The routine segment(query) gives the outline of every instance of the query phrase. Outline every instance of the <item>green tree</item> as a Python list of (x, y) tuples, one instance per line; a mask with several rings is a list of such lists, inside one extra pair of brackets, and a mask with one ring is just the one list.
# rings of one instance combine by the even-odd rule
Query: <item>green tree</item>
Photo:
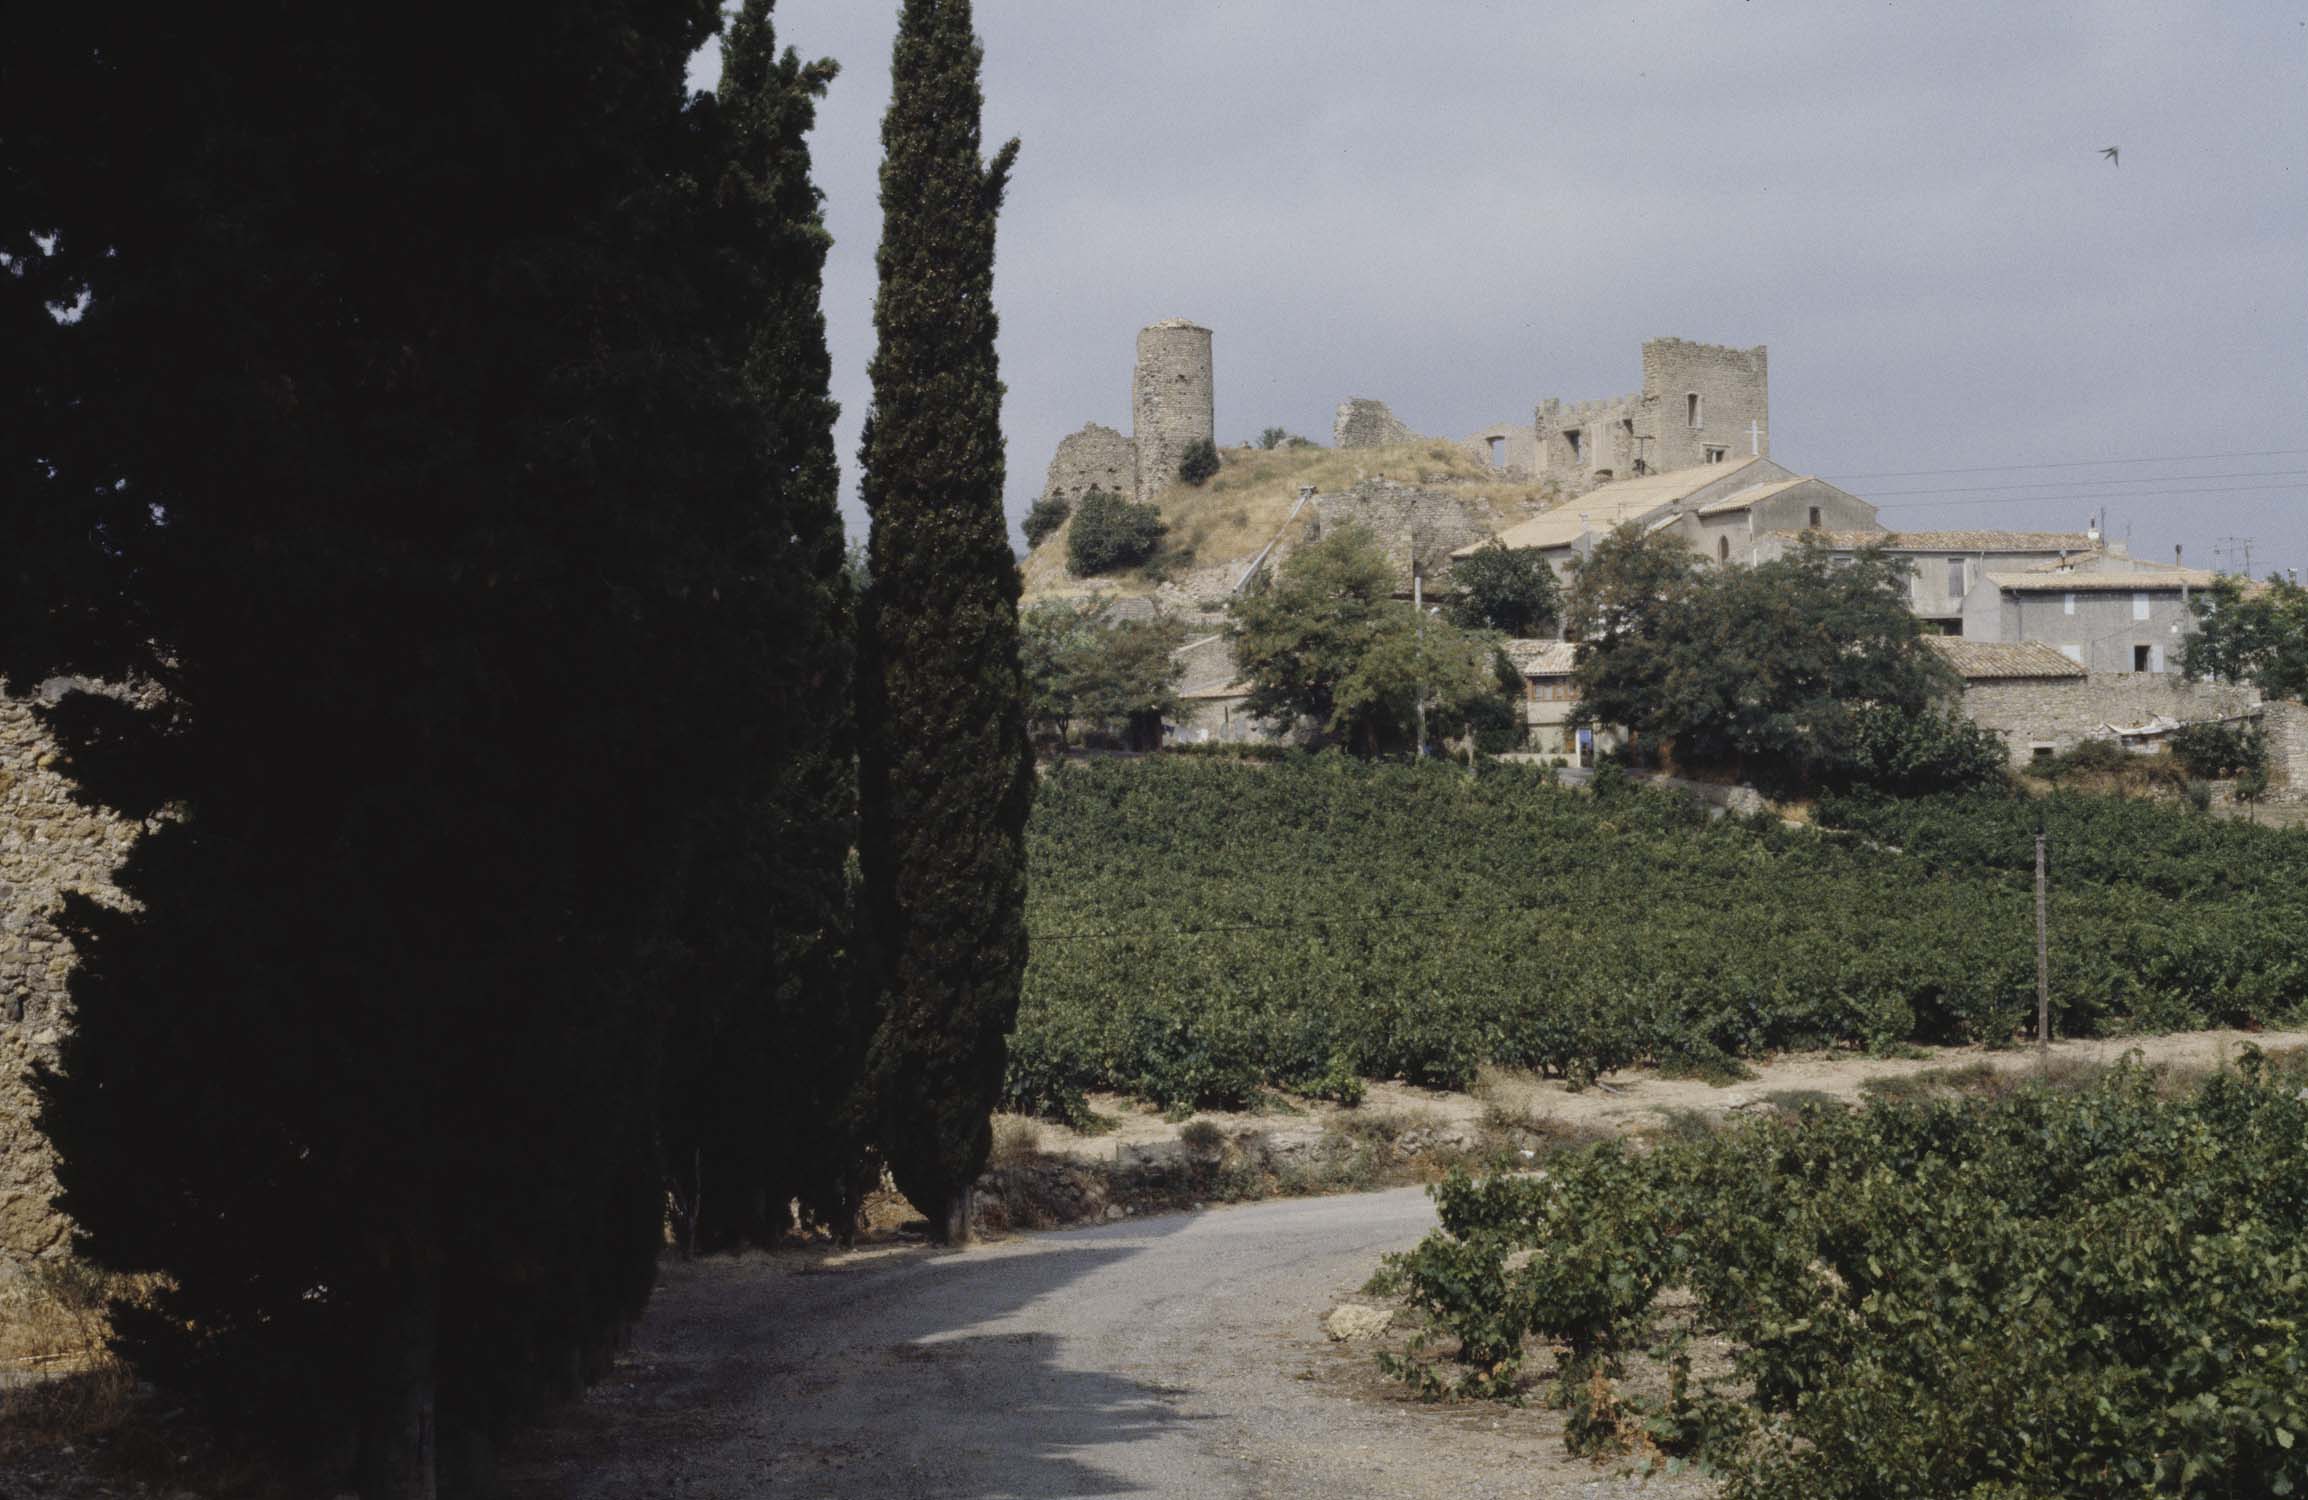
[(2225, 574), (2212, 587), (2192, 593), (2189, 602), (2195, 625), (2182, 647), (2182, 669), (2188, 677), (2252, 683), (2270, 698), (2308, 700), (2308, 588), (2275, 578), (2257, 587)]
[(1078, 577), (1100, 576), (1144, 563), (1153, 555), (1168, 529), (1156, 504), (1134, 503), (1095, 487), (1084, 496), (1074, 516), (1067, 543), (1068, 567)]
[(1451, 563), (1449, 582), (1455, 594), (1446, 607), (1447, 618), (1463, 629), (1496, 631), (1510, 637), (1538, 637), (1554, 631), (1561, 614), (1561, 595), (1553, 570), (1536, 551), (1493, 545)]
[(1261, 432), (1257, 445), (1260, 449), (1270, 451), (1280, 448), (1290, 436), (1286, 429), (1279, 426), (1269, 426)]
[[(753, 745), (772, 594), (803, 582), (768, 498), (807, 492), (772, 474), (763, 397), (735, 363), (756, 311), (719, 304), (733, 247), (702, 193), (728, 155), (714, 111), (688, 104), (684, 67), (720, 21), (712, 2), (530, 4), (455, 8), (45, 10), (12, 31), (0, 79), (0, 181), (8, 184), (0, 315), (21, 392), (0, 422), (0, 533), (8, 536), (4, 673), (13, 686), (67, 671), (134, 685), (134, 700), (76, 693), (50, 717), (83, 798), (153, 822), (118, 875), (132, 908), (70, 904), (76, 1025), (41, 1103), (84, 1252), (110, 1268), (162, 1273), (167, 1290), (114, 1323), (142, 1378), (203, 1399), (246, 1446), (294, 1444), (371, 1500), (471, 1490), (493, 1438), (603, 1369), (647, 1297), (664, 1220), (656, 1115), (668, 1009), (700, 813), (734, 802), (732, 740)], [(86, 300), (70, 324), (43, 309)]]
[(1184, 705), (1176, 690), (1185, 670), (1174, 654), (1184, 642), (1184, 625), (1174, 618), (1117, 621), (1094, 633), (1084, 644), (1074, 664), (1074, 687), (1077, 712), (1084, 721), (1097, 723), (1124, 738), (1133, 750), (1159, 747), (1164, 721), (1179, 718)]
[(690, 856), (660, 1131), (685, 1243), (707, 1250), (768, 1241), (789, 1225), (788, 1204), (798, 1199), (845, 1234), (865, 1159), (855, 1090), (873, 1011), (848, 978), (848, 857), (856, 835), (851, 707), (854, 602), (839, 511), (830, 370), (819, 292), (828, 245), (805, 138), (835, 65), (778, 53), (769, 0), (749, 0), (729, 24), (713, 121), (724, 134), (726, 160), (706, 208), (723, 280), (715, 293), (747, 401), (746, 425), (769, 477), (757, 494), (732, 496), (729, 575), (719, 595), (748, 616), (746, 693), (731, 695), (736, 722), (700, 750), (721, 757), (710, 780), (729, 789), (727, 804), (701, 811)]
[(1063, 525), (1072, 512), (1072, 503), (1063, 493), (1053, 493), (1036, 499), (1022, 522), (1022, 530), (1029, 548), (1037, 547)]
[(1081, 716), (1078, 665), (1082, 655), (1104, 627), (1107, 607), (1103, 600), (1043, 600), (1024, 610), (1020, 619), (1020, 656), (1027, 697), (1027, 716), (1032, 729), (1061, 748), (1070, 742), (1072, 725)]
[(1203, 438), (1188, 446), (1181, 460), (1178, 478), (1188, 485), (1199, 487), (1219, 472), (1221, 460), (1213, 442)]
[(993, 290), (996, 221), (1018, 148), (1012, 140), (989, 163), (981, 158), (981, 57), (968, 0), (905, 0), (894, 47), (892, 100), (885, 119), (873, 399), (862, 448), (863, 494), (873, 522), (861, 674), (861, 844), (866, 912), (886, 1010), (872, 1052), (881, 1141), (898, 1184), (946, 1243), (968, 1238), (971, 1188), (984, 1163), (1025, 961), (1023, 832), (1033, 777), (1018, 640), (1019, 579), (1001, 507), (1004, 472)]
[(1421, 620), (1407, 603), (1394, 598), (1395, 567), (1367, 528), (1341, 527), (1291, 555), (1270, 587), (1235, 601), (1229, 629), (1240, 671), (1252, 690), (1245, 707), (1268, 722), (1289, 726), (1306, 719), (1365, 754), (1412, 744), (1422, 697), (1429, 709), (1429, 733), (1445, 733), (1464, 719), (1471, 700), (1498, 692), (1490, 648), (1440, 619)]
[(1575, 681), (1581, 695), (1573, 716), (1586, 724), (1627, 726), (1640, 732), (1653, 721), (1654, 706), (1663, 700), (1673, 644), (1690, 636), (1687, 615), (1700, 584), (1698, 558), (1681, 539), (1665, 532), (1647, 534), (1628, 523), (1598, 541), (1588, 557), (1573, 559), (1572, 585), (1565, 603), (1565, 632), (1580, 643)]

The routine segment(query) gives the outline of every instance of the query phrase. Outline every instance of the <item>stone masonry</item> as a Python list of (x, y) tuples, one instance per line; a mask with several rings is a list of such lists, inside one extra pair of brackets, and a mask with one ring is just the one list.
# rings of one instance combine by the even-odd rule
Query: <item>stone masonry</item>
[(1211, 330), (1174, 317), (1140, 331), (1133, 385), (1133, 419), (1137, 461), (1136, 500), (1149, 501), (1175, 480), (1187, 449), (1198, 443), (1215, 441), (1214, 374)]
[(1398, 569), (1399, 587), (1408, 594), (1414, 560), (1432, 590), (1446, 577), (1451, 552), (1495, 536), (1498, 522), (1486, 500), (1381, 479), (1366, 479), (1343, 492), (1315, 495), (1311, 502), (1314, 523), (1304, 540), (1315, 541), (1326, 531), (1350, 524), (1370, 529)]
[[(67, 1018), (66, 980), (72, 963), (69, 946), (52, 922), (64, 893), (80, 889), (103, 901), (119, 900), (110, 878), (138, 831), (109, 813), (91, 812), (73, 801), (67, 781), (53, 770), (57, 752), (34, 718), (31, 702), (0, 694), (0, 1277), (8, 1276), (30, 1260), (63, 1254), (69, 1229), (48, 1207), (54, 1188), (46, 1145), (34, 1126), (30, 1078), (34, 1064), (54, 1061)], [(71, 686), (61, 678), (44, 685), (39, 697), (52, 702)]]
[(1339, 406), (1334, 420), (1333, 445), (1341, 449), (1364, 449), (1406, 445), (1418, 441), (1418, 436), (1395, 416), (1385, 402), (1365, 398), (1350, 398)]
[(2132, 726), (2148, 723), (2160, 714), (2185, 723), (2236, 717), (2251, 713), (2261, 702), (2256, 688), (2191, 681), (2173, 673), (2092, 673), (2080, 676), (1972, 681), (1963, 693), (1963, 711), (1977, 723), (2004, 736), (2014, 764), (2026, 763), (2040, 745), (2058, 754), (2102, 733), (2102, 725)]
[(1047, 471), (1042, 497), (1063, 497), (1075, 506), (1094, 488), (1127, 499), (1137, 492), (1137, 444), (1112, 428), (1092, 423), (1063, 440)]
[(2274, 699), (2263, 705), (2261, 722), (2268, 750), (2270, 779), (2269, 802), (2289, 805), (2308, 804), (2308, 704)]

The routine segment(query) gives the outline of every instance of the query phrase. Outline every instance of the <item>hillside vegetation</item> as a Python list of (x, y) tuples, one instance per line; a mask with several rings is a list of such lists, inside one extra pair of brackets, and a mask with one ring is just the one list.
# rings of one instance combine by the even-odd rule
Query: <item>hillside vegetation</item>
[(2057, 1034), (2264, 1024), (2298, 1017), (2308, 996), (2308, 839), (2161, 807), (2070, 796), (1833, 803), (1821, 811), (1859, 833), (1793, 831), (1769, 819), (1711, 821), (1683, 798), (1629, 789), (1601, 797), (1555, 787), (1530, 769), (1360, 764), (1341, 757), (1298, 757), (1270, 767), (1168, 758), (1061, 766), (1044, 781), (1029, 831), (1031, 956), (1012, 1054), (1010, 1092), (1016, 1106), (1067, 1115), (1085, 1089), (1114, 1089), (1170, 1106), (1242, 1104), (1268, 1087), (1351, 1096), (1366, 1077), (1463, 1087), (1484, 1064), (1516, 1065), (1578, 1080), (1641, 1061), (1712, 1070), (1734, 1057), (1796, 1047), (2011, 1040), (2033, 1027), (2035, 999), (2031, 839), (2039, 811), (2052, 829), (2052, 1003)]
[[(1269, 450), (1246, 447), (1221, 449), (1222, 470), (1202, 487), (1174, 483), (1154, 499), (1170, 529), (1150, 572), (1171, 574), (1228, 562), (1246, 562), (1278, 535), (1304, 485), (1326, 493), (1347, 489), (1360, 479), (1382, 476), (1402, 482), (1451, 486), (1458, 493), (1491, 500), (1500, 526), (1525, 518), (1525, 502), (1541, 501), (1546, 491), (1528, 481), (1502, 482), (1480, 457), (1454, 443), (1434, 441), (1379, 449), (1280, 448)], [(1027, 594), (1064, 592), (1081, 584), (1066, 569), (1067, 523), (1030, 552), (1023, 566)], [(1099, 580), (1100, 585), (1125, 593), (1147, 593), (1157, 586), (1149, 575), (1133, 572)]]

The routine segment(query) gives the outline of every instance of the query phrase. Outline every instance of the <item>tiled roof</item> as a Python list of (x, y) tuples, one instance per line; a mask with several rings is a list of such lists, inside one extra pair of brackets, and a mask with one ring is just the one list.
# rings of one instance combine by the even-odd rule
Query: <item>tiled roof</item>
[[(2094, 550), (2089, 537), (2082, 533), (2057, 533), (1975, 530), (1967, 531), (1825, 531), (1818, 534), (1826, 546), (1853, 549), (1873, 545), (1893, 551), (1943, 552), (2068, 552), (2082, 554)], [(1780, 530), (1769, 535), (1793, 538), (1804, 533)]]
[(1576, 644), (1572, 642), (1517, 638), (1504, 641), (1500, 647), (1513, 664), (1527, 676), (1560, 676), (1570, 674), (1575, 664)]
[[(1716, 463), (1613, 481), (1500, 533), (1495, 541), (1509, 549), (1540, 549), (1567, 546), (1589, 531), (1607, 531), (1622, 523), (1639, 520), (1656, 509), (1674, 503), (1745, 468), (1768, 460), (1753, 457), (1734, 463)], [(1455, 551), (1452, 556), (1465, 556), (1492, 544), (1488, 540)]]
[(1754, 504), (1809, 480), (1815, 476), (1805, 475), (1750, 488), (1699, 507), (1696, 513), (1703, 516), (1733, 513), (1751, 508)]
[(2003, 589), (2018, 592), (2082, 592), (2093, 591), (2148, 592), (2210, 587), (2219, 575), (2208, 571), (2182, 568), (2143, 569), (2135, 566), (2125, 571), (2029, 571), (2018, 573), (1988, 573), (1988, 580)]
[(1970, 681), (1999, 679), (2070, 678), (2087, 676), (2086, 669), (2052, 646), (2041, 642), (1989, 642), (1949, 636), (1928, 635), (1923, 638), (1926, 645), (1940, 653), (1962, 678)]

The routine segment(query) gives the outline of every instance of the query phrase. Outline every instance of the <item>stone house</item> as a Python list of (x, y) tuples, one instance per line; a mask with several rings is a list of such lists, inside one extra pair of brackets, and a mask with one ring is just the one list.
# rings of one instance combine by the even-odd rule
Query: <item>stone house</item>
[(2053, 757), (2088, 739), (2120, 738), (2124, 731), (2165, 721), (2175, 724), (2258, 717), (2262, 707), (2258, 690), (2243, 686), (2191, 681), (2174, 672), (2095, 672), (2058, 647), (2042, 641), (1986, 641), (1966, 636), (1928, 636), (1925, 643), (1943, 657), (1963, 681), (1961, 708), (1968, 718), (2003, 737), (2013, 765)]
[(2118, 551), (2099, 551), (2008, 571), (1992, 571), (1965, 597), (1961, 633), (1975, 639), (2047, 642), (2095, 674), (2177, 674), (2180, 644), (2192, 628), (2191, 596), (2216, 582), (2216, 573), (2131, 559)]
[[(2096, 551), (2099, 538), (2088, 532), (2058, 533), (1981, 530), (1929, 531), (1890, 531), (1871, 527), (1820, 529), (1814, 539), (1840, 555), (1875, 546), (1910, 564), (1909, 595), (1913, 611), (1943, 634), (1972, 634), (1963, 628), (1965, 603), (1991, 573), (2021, 571)], [(1786, 555), (1800, 542), (1801, 528), (1759, 531), (1751, 559), (1760, 562)]]

